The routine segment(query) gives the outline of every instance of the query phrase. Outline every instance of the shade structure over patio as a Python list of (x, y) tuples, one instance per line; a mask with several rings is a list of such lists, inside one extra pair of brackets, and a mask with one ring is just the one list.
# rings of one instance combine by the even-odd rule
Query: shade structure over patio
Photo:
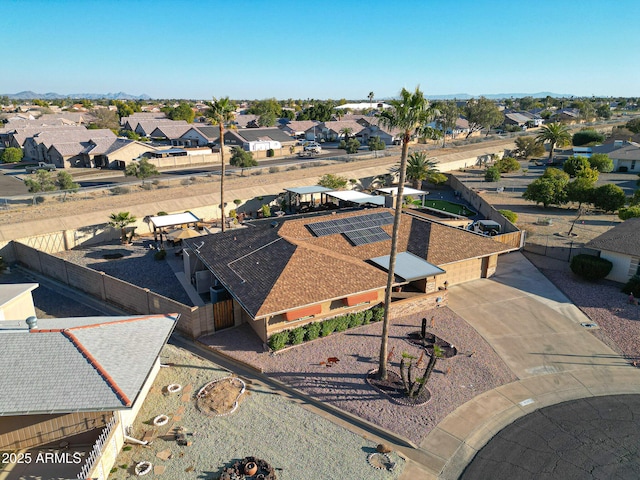
[[(429, 192), (415, 189), (408, 187), (404, 187), (403, 192), (403, 197), (409, 196), (416, 197), (421, 197), (422, 201), (422, 205), (424, 206), (425, 197), (429, 194)], [(397, 197), (398, 191), (398, 187), (386, 187), (382, 188), (376, 189), (376, 191), (379, 195)]]
[(188, 227), (190, 225), (194, 226), (201, 220), (191, 212), (187, 211), (182, 213), (149, 217), (149, 221), (152, 226), (154, 235), (154, 240), (157, 241), (157, 235), (160, 234), (160, 239), (162, 242), (162, 229), (168, 227), (173, 227), (177, 225), (183, 225)]
[[(317, 203), (314, 198), (314, 195), (320, 194), (320, 203), (325, 203), (323, 197), (326, 192), (330, 192), (331, 188), (324, 187), (317, 185), (310, 186), (286, 188), (285, 190), (286, 194), (286, 200), (287, 204), (291, 210), (297, 211), (302, 207), (315, 205)], [(306, 201), (306, 196), (310, 196), (310, 201)]]
[(373, 204), (371, 205), (384, 206), (385, 204), (385, 200), (383, 196), (374, 195), (352, 190), (347, 190), (343, 191), (333, 191), (325, 194), (329, 197), (335, 198), (341, 201), (353, 203), (358, 205)]
[[(408, 252), (402, 252), (397, 254), (394, 273), (408, 282), (416, 280), (446, 273), (444, 270), (434, 265), (419, 257)], [(372, 258), (369, 260), (388, 272), (390, 256), (385, 255), (378, 257)]]

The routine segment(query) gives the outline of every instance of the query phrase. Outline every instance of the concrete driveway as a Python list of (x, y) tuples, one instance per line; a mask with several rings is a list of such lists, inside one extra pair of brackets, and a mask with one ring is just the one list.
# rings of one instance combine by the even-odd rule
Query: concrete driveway
[(428, 466), (431, 476), (424, 478), (458, 479), (477, 452), (505, 427), (520, 418), (545, 407), (567, 401), (605, 395), (640, 394), (640, 370), (634, 368), (579, 323), (590, 321), (518, 251), (500, 257), (496, 274), (491, 279), (483, 279), (451, 287), (449, 294), (449, 307), (477, 330), (492, 346), (519, 380), (477, 396), (448, 415), (421, 443), (421, 448), (431, 453), (433, 458)]
[(561, 373), (589, 367), (616, 366), (627, 366), (626, 362), (616, 353), (590, 333), (581, 323), (590, 320), (576, 307), (519, 252), (500, 256), (496, 273), (492, 278), (482, 279), (451, 287), (449, 294), (449, 307), (474, 327), (493, 347), (517, 377), (523, 379), (537, 375)]

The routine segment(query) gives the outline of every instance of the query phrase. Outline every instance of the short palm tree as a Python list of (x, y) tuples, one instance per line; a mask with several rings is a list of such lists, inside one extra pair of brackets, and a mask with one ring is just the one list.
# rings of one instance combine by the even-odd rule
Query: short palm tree
[(412, 181), (414, 188), (419, 189), (422, 181), (428, 179), (430, 175), (437, 172), (436, 163), (433, 159), (427, 159), (426, 153), (422, 152), (416, 152), (409, 155), (406, 168), (406, 178)]
[(554, 150), (556, 146), (562, 147), (570, 143), (571, 137), (567, 126), (561, 123), (550, 123), (552, 124), (543, 125), (540, 132), (536, 136), (536, 141), (541, 144), (549, 142), (550, 146), (548, 161), (551, 163), (553, 158)]
[(338, 132), (343, 135), (345, 143), (346, 142), (350, 139), (349, 138), (353, 132), (353, 129), (349, 127), (344, 127)]
[(402, 149), (399, 171), (399, 181), (392, 234), (387, 283), (385, 293), (383, 322), (381, 344), (377, 377), (381, 379), (386, 379), (388, 375), (388, 345), (389, 313), (392, 289), (395, 278), (395, 267), (397, 252), (398, 237), (402, 212), (402, 202), (404, 185), (406, 178), (408, 151), (409, 143), (415, 135), (420, 135), (429, 122), (433, 119), (438, 112), (431, 108), (418, 86), (413, 93), (403, 88), (398, 99), (389, 101), (391, 108), (380, 112), (379, 116), (381, 125), (394, 129), (399, 129)]
[(208, 116), (211, 120), (213, 124), (219, 125), (220, 144), (221, 166), (220, 195), (221, 223), (221, 229), (223, 233), (225, 229), (225, 219), (224, 186), (225, 170), (224, 147), (224, 129), (225, 125), (233, 120), (233, 112), (235, 111), (235, 107), (228, 97), (221, 98), (218, 100), (214, 97), (212, 102), (208, 102), (209, 107)]
[(121, 232), (121, 243), (123, 244), (127, 243), (126, 238), (126, 227), (131, 224), (136, 222), (138, 220), (133, 216), (131, 216), (129, 212), (110, 213), (109, 220), (109, 225), (115, 228), (120, 228)]

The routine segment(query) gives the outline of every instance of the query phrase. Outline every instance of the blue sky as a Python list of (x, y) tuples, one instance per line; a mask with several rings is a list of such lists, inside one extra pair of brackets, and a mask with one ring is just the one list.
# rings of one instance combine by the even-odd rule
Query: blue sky
[(253, 0), (225, 1), (217, 0), (0, 0), (3, 68), (0, 74), (0, 94), (28, 90), (63, 94), (125, 92), (133, 95), (147, 94), (155, 98), (181, 98), (204, 99), (226, 96), (236, 99), (291, 98), (365, 99), (371, 90), (377, 98), (394, 97), (403, 86), (412, 89), (419, 84), (426, 95), (459, 94), (535, 93), (544, 91), (581, 96), (640, 96), (640, 38), (637, 27), (640, 11), (639, 0), (538, 0), (534, 1), (506, 0), (325, 1)]

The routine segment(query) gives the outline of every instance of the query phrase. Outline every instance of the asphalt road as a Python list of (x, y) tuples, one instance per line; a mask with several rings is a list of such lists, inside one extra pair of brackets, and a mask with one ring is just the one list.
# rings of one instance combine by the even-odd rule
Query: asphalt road
[(483, 447), (461, 475), (460, 480), (490, 479), (495, 480), (582, 480), (587, 479), (618, 480), (636, 480), (640, 478), (640, 395), (621, 395), (589, 398), (566, 402), (538, 410), (516, 421), (502, 430)]

